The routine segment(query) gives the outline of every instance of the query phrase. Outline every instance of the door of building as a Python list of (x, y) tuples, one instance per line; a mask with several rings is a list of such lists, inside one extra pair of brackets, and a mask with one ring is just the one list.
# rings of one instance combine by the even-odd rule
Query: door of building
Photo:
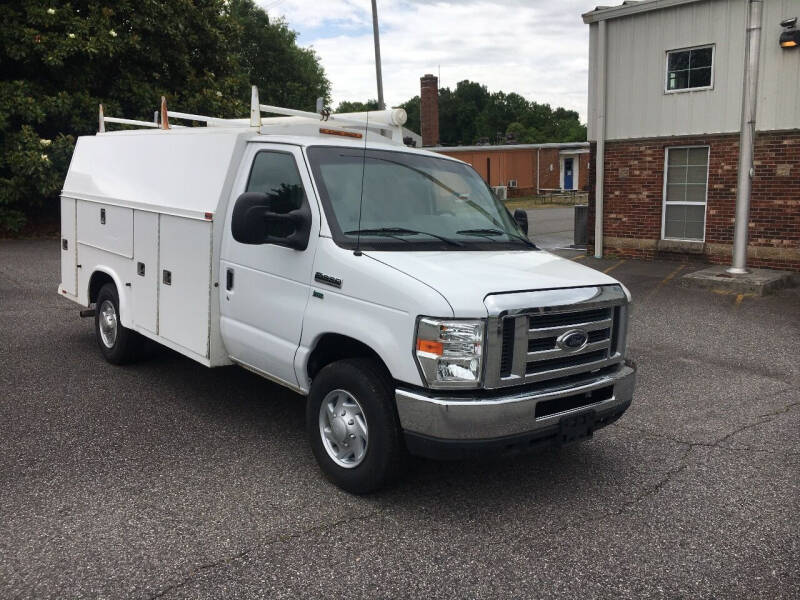
[(570, 190), (573, 189), (573, 158), (564, 158), (564, 189)]

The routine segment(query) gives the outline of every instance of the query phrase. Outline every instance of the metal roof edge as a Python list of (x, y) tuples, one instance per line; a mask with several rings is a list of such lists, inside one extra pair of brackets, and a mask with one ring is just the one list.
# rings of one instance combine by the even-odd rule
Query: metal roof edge
[(493, 145), (480, 145), (423, 147), (421, 149), (433, 152), (462, 151), (490, 151), (513, 150), (560, 148), (589, 148), (589, 142), (566, 142), (564, 143), (519, 144)]
[(706, 0), (641, 0), (638, 2), (626, 2), (617, 6), (598, 6), (593, 10), (581, 15), (585, 24), (590, 24), (596, 22), (657, 10), (693, 3)]

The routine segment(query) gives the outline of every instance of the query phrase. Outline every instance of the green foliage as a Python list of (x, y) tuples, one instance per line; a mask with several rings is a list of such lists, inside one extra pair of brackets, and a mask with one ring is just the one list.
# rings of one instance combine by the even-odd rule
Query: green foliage
[(378, 110), (378, 100), (371, 99), (366, 102), (358, 102), (344, 101), (340, 102), (334, 112), (338, 113), (353, 112), (362, 112)]
[(103, 102), (106, 114), (151, 121), (163, 94), (172, 109), (221, 117), (246, 117), (249, 113), (250, 84), (258, 85), (262, 102), (313, 110), (318, 96), (329, 98), (329, 84), (314, 51), (296, 46), (296, 35), (283, 20), (271, 18), (251, 0), (116, 0), (105, 6), (94, 1), (20, 0), (0, 6), (0, 230), (18, 230), (30, 216), (56, 215), (57, 198), (77, 136), (96, 132), (98, 103)]
[[(586, 140), (586, 127), (580, 123), (578, 112), (560, 108), (552, 109), (549, 105), (527, 100), (519, 94), (499, 92), (489, 93), (485, 85), (465, 80), (458, 83), (455, 89), (443, 88), (439, 89), (439, 117), (440, 141), (442, 145), (472, 144), (481, 141), (503, 144), (511, 133), (515, 141), (521, 143), (572, 142)], [(407, 128), (420, 132), (420, 97), (416, 96), (401, 105), (408, 113)]]

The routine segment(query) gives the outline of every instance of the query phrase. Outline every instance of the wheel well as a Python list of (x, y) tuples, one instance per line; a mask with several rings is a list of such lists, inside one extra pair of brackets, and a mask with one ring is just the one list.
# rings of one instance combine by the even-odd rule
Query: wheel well
[(313, 379), (322, 368), (338, 360), (349, 358), (366, 357), (375, 359), (389, 375), (389, 370), (378, 354), (371, 348), (365, 344), (353, 338), (339, 334), (328, 333), (322, 336), (316, 345), (309, 358), (307, 365), (307, 370), (309, 378)]
[(114, 281), (111, 276), (104, 272), (100, 271), (95, 271), (90, 278), (89, 287), (89, 303), (95, 303), (100, 290), (106, 283), (110, 283), (114, 284)]

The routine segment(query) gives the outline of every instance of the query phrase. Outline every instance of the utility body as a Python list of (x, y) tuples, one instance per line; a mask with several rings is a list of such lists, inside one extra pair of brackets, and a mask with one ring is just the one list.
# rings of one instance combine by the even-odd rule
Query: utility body
[(625, 359), (629, 294), (610, 276), (536, 248), (527, 239), (526, 226), (513, 218), (469, 165), (434, 153), (405, 147), (401, 141), (402, 110), (355, 115), (294, 116), (262, 119), (257, 108), (249, 121), (208, 119), (205, 127), (118, 131), (79, 138), (61, 196), (61, 280), (59, 294), (93, 310), (99, 349), (114, 364), (137, 359), (145, 339), (160, 343), (208, 367), (237, 364), (306, 396), (310, 445), (325, 474), (341, 487), (356, 493), (371, 491), (387, 483), (398, 471), (406, 452), (434, 458), (461, 458), (580, 440), (622, 415), (631, 402), (636, 371)]

